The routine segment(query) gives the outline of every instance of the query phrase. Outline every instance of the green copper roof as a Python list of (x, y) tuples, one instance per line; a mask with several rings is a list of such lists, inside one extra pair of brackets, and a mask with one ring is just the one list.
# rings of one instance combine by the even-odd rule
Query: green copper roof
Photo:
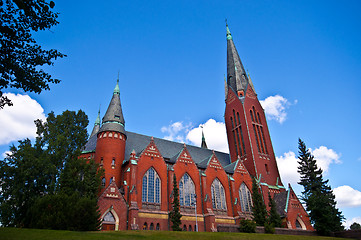
[(100, 125), (100, 109), (98, 112), (98, 115), (95, 121), (95, 125)]
[(115, 85), (114, 92), (112, 93), (116, 94), (120, 94), (119, 83), (119, 78), (118, 76), (116, 87)]
[(227, 39), (228, 40), (232, 40), (232, 36), (227, 23), (226, 22), (226, 27), (227, 35), (226, 33)]

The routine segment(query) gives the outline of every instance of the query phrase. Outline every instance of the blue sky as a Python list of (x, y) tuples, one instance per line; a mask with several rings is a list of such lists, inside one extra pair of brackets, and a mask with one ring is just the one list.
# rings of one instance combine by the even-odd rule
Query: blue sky
[(46, 48), (55, 48), (68, 55), (67, 59), (57, 59), (54, 66), (44, 68), (63, 82), (51, 86), (51, 90), (38, 95), (11, 89), (5, 90), (17, 105), (0, 111), (0, 155), (8, 149), (9, 144), (17, 139), (34, 136), (33, 119), (41, 117), (52, 111), (58, 114), (65, 110), (84, 110), (89, 116), (91, 130), (99, 108), (103, 115), (108, 105), (119, 73), (121, 99), (127, 130), (147, 135), (198, 144), (200, 140), (200, 125), (204, 126), (206, 139), (212, 148), (223, 150), (228, 146), (224, 136), (224, 75), (226, 71), (226, 56), (225, 17), (228, 22), (235, 43), (244, 66), (248, 69), (258, 95), (265, 109), (274, 149), (284, 184), (290, 181), (296, 192), (300, 193), (301, 188), (297, 186), (296, 162), (298, 137), (302, 138), (318, 159), (336, 195), (340, 208), (347, 219), (347, 225), (355, 221), (361, 222), (361, 184), (359, 172), (361, 168), (360, 137), (361, 101), (361, 3), (356, 1), (131, 1), (55, 1), (55, 8), (60, 14), (60, 24), (49, 31), (36, 33), (37, 40)]

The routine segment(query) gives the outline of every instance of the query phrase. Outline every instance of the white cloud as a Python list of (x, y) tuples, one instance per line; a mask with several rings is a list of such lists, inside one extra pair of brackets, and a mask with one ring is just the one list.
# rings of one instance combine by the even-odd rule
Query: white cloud
[[(275, 120), (282, 124), (285, 121), (287, 117), (286, 109), (291, 105), (287, 99), (279, 95), (278, 95), (268, 97), (264, 100), (260, 100), (261, 105), (264, 109), (268, 119), (271, 120)], [(297, 104), (297, 100), (293, 103)]]
[(339, 207), (360, 207), (361, 205), (361, 192), (352, 188), (352, 187), (346, 185), (335, 188), (333, 191), (336, 197), (337, 205)]
[[(299, 173), (297, 172), (298, 162), (298, 158), (294, 152), (290, 151), (283, 154), (283, 156), (276, 157), (277, 163), (280, 173), (282, 179), (284, 184), (291, 183), (292, 185), (296, 184), (299, 180)], [(334, 163), (338, 164), (342, 162), (339, 159), (341, 155), (336, 153), (333, 149), (329, 149), (324, 146), (319, 146), (321, 147), (314, 149), (316, 150), (309, 149), (311, 153), (315, 158), (317, 162), (317, 166), (322, 168), (322, 169), (326, 175), (329, 170), (330, 164)]]
[(228, 144), (226, 132), (225, 123), (221, 122), (217, 122), (213, 119), (209, 119), (205, 123), (193, 128), (191, 123), (185, 124), (181, 121), (175, 122), (167, 126), (162, 127), (161, 131), (167, 135), (163, 138), (172, 141), (183, 142), (191, 144), (197, 146), (201, 146), (202, 134), (202, 126), (203, 128), (204, 134), (207, 145), (208, 148), (223, 152), (228, 152)]
[(292, 185), (296, 185), (299, 180), (299, 173), (297, 172), (298, 162), (297, 164), (298, 159), (295, 154), (294, 152), (290, 151), (283, 154), (283, 156), (277, 157), (276, 158), (278, 167), (281, 177), (283, 184), (286, 185), (289, 183)]
[(202, 128), (200, 127), (203, 127), (204, 134), (207, 145), (208, 148), (223, 152), (227, 152), (228, 154), (228, 141), (227, 139), (225, 123), (221, 122), (217, 122), (213, 119), (209, 119), (206, 123), (202, 124), (201, 124), (196, 128), (194, 128), (187, 133), (186, 139), (196, 146), (200, 146), (201, 145), (202, 135)]
[(26, 95), (7, 93), (3, 94), (12, 100), (13, 106), (6, 106), (0, 110), (0, 145), (7, 144), (12, 141), (19, 140), (26, 138), (35, 138), (36, 134), (36, 127), (33, 120), (40, 119), (45, 120), (44, 110), (40, 104), (33, 99)]
[(355, 222), (359, 223), (360, 225), (361, 223), (361, 217), (357, 216), (359, 217), (355, 217), (351, 219), (346, 219), (345, 223), (344, 224), (347, 229), (349, 229), (351, 225)]
[(328, 149), (328, 148), (324, 146), (320, 146), (320, 147), (315, 149), (315, 150), (310, 149), (312, 153), (317, 161), (317, 166), (322, 168), (321, 169), (326, 173), (327, 173), (329, 169), (329, 165), (332, 163), (340, 164), (341, 162), (339, 159), (341, 155), (336, 153), (333, 149)]
[(185, 142), (185, 137), (186, 135), (189, 131), (192, 125), (191, 123), (184, 125), (183, 122), (177, 121), (179, 122), (172, 123), (171, 125), (167, 126), (163, 126), (161, 129), (162, 132), (168, 134), (168, 135), (163, 138), (172, 141)]
[(11, 155), (12, 152), (10, 151), (5, 151), (2, 155), (3, 158), (7, 157), (7, 155)]

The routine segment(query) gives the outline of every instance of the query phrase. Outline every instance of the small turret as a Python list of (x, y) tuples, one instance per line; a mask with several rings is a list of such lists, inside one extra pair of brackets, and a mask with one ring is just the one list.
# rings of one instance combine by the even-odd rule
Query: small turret
[(100, 109), (98, 112), (98, 115), (95, 122), (92, 132), (89, 138), (90, 138), (98, 133), (100, 129)]
[[(107, 110), (102, 120), (102, 125), (99, 130), (97, 134), (97, 139), (95, 159), (97, 163), (101, 165), (105, 171), (105, 178), (104, 180), (107, 187), (113, 180), (118, 187), (120, 187), (122, 178), (121, 173), (121, 168), (123, 161), (125, 158), (125, 150), (126, 138), (125, 123), (123, 115), (122, 110), (120, 99), (119, 80), (119, 76), (113, 92), (112, 98), (109, 105)], [(100, 126), (100, 120), (97, 119)]]

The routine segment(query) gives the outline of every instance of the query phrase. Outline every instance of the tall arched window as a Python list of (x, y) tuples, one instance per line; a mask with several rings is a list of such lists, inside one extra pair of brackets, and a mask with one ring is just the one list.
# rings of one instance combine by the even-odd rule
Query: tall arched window
[(150, 168), (144, 175), (143, 177), (142, 186), (142, 202), (156, 203), (160, 203), (160, 187), (161, 181), (158, 175), (154, 169)]
[(181, 179), (179, 183), (180, 201), (180, 205), (183, 206), (190, 206), (194, 205), (196, 199), (195, 198), (195, 187), (193, 182), (189, 175), (186, 172)]
[(251, 212), (252, 210), (252, 200), (251, 193), (245, 183), (242, 183), (239, 190), (239, 197), (242, 211), (245, 212)]
[(222, 210), (226, 210), (226, 203), (225, 192), (224, 188), (219, 180), (216, 178), (213, 182), (211, 187), (212, 199), (213, 208), (216, 209)]

